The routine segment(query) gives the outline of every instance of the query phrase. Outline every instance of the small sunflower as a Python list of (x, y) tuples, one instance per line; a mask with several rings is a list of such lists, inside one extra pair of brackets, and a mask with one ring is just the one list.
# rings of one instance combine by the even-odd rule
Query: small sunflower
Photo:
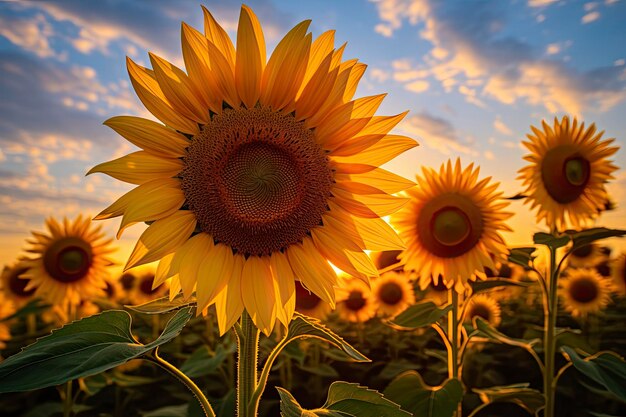
[(133, 287), (131, 299), (138, 304), (142, 304), (166, 295), (169, 287), (167, 281), (156, 286), (153, 286), (155, 276), (154, 272), (145, 272), (138, 275)]
[(29, 270), (22, 262), (19, 261), (11, 265), (5, 266), (0, 277), (0, 293), (4, 293), (5, 298), (12, 301), (16, 308), (20, 308), (32, 300), (35, 290), (33, 289), (26, 290), (29, 281), (20, 277)]
[(357, 323), (363, 323), (376, 316), (376, 309), (375, 302), (370, 289), (360, 280), (354, 278), (341, 281), (343, 285), (337, 289), (337, 310), (339, 317), (347, 321)]
[(601, 277), (594, 269), (585, 268), (568, 270), (567, 276), (559, 280), (559, 286), (561, 299), (565, 310), (569, 312), (575, 317), (585, 317), (589, 314), (593, 314), (598, 312), (605, 308), (611, 301), (612, 286), (610, 281)]
[(316, 295), (305, 288), (299, 281), (295, 281), (295, 290), (296, 298), (295, 311), (300, 313), (320, 320), (324, 320), (332, 310), (331, 306)]
[(412, 284), (403, 273), (391, 271), (381, 275), (381, 276), (372, 282), (372, 296), (376, 305), (376, 309), (381, 315), (393, 317), (415, 303), (415, 296)]
[(112, 239), (107, 239), (101, 231), (101, 227), (93, 228), (90, 219), (79, 216), (72, 222), (66, 218), (62, 223), (51, 217), (45, 220), (49, 233), (32, 232), (33, 238), (26, 240), (29, 245), (27, 251), (36, 256), (23, 260), (23, 265), (29, 269), (20, 276), (30, 280), (25, 288), (26, 292), (35, 288), (35, 295), (66, 311), (79, 305), (82, 300), (88, 300), (102, 296), (108, 274), (107, 268), (114, 263), (108, 257), (114, 250), (110, 245)]
[(123, 216), (119, 232), (137, 222), (151, 222), (131, 254), (126, 269), (161, 259), (156, 277), (158, 283), (172, 277), (172, 292), (180, 289), (187, 298), (195, 289), (199, 313), (215, 302), (221, 334), (228, 330), (246, 309), (259, 329), (268, 335), (278, 318), (285, 325), (290, 321), (295, 307), (295, 277), (326, 302), (334, 306), (337, 276), (328, 262), (364, 281), (378, 272), (364, 250), (403, 249), (401, 240), (381, 218), (394, 212), (407, 201), (392, 195), (414, 184), (378, 166), (418, 144), (410, 138), (386, 134), (405, 116), (374, 116), (385, 95), (352, 99), (366, 66), (353, 59), (342, 61), (344, 47), (334, 48), (334, 31), (325, 32), (313, 41), (308, 29), (310, 21), (299, 23), (280, 41), (268, 61), (262, 27), (251, 9), (242, 5), (235, 48), (228, 35), (205, 8), (205, 35), (182, 23), (182, 50), (187, 73), (154, 54), (150, 54), (151, 70), (127, 60), (132, 85), (143, 103), (163, 124), (131, 116), (115, 117), (104, 122), (142, 150), (95, 167), (88, 173), (99, 172), (138, 186), (95, 217), (101, 219)]
[(418, 271), (421, 289), (425, 289), (431, 281), (431, 276), (442, 276), (447, 286), (455, 288), (457, 292), (465, 291), (468, 279), (485, 278), (485, 266), (495, 270), (494, 260), (504, 260), (508, 250), (499, 232), (512, 230), (504, 223), (512, 214), (503, 210), (509, 203), (501, 199), (501, 192), (496, 192), (498, 184), (489, 184), (490, 178), (478, 181), (479, 169), (471, 164), (463, 170), (459, 158), (454, 166), (450, 160), (441, 166), (439, 172), (429, 168), (423, 168), (423, 176), (417, 176), (418, 186), (408, 191), (410, 202), (391, 217), (391, 221), (405, 242), (407, 247), (400, 256), (406, 268)]
[(487, 321), (491, 326), (496, 327), (501, 323), (501, 309), (499, 303), (494, 299), (484, 294), (478, 294), (471, 297), (465, 311), (465, 320), (470, 323), (476, 317), (480, 317)]
[(555, 118), (553, 127), (542, 121), (543, 131), (531, 125), (533, 133), (527, 135), (529, 141), (522, 143), (532, 152), (523, 158), (531, 164), (519, 170), (519, 177), (526, 188), (527, 202), (531, 205), (531, 209), (538, 207), (537, 217), (540, 222), (545, 220), (548, 226), (561, 230), (567, 227), (566, 216), (572, 226), (576, 228), (582, 227), (604, 210), (608, 197), (604, 183), (613, 178), (612, 174), (617, 168), (608, 158), (616, 152), (619, 148), (610, 146), (614, 139), (601, 140), (604, 131), (597, 133), (594, 123), (586, 129), (584, 122), (579, 125), (576, 117), (572, 123), (566, 115), (559, 121)]
[(604, 260), (609, 258), (605, 255), (604, 255), (601, 247), (596, 244), (588, 244), (590, 245), (583, 246), (573, 251), (568, 258), (568, 266), (576, 268), (591, 268)]
[(623, 253), (611, 263), (611, 276), (613, 283), (613, 285), (617, 292), (623, 296), (626, 296), (626, 253)]

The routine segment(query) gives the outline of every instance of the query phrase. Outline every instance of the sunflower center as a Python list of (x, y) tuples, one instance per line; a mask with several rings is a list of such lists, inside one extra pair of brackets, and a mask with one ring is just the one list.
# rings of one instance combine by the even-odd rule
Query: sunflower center
[(471, 250), (479, 241), (483, 231), (483, 222), (481, 209), (469, 198), (456, 193), (447, 193), (436, 197), (424, 204), (418, 215), (417, 224), (418, 237), (423, 247), (433, 254), (443, 258), (450, 258), (459, 256)]
[(499, 277), (504, 278), (511, 278), (513, 274), (513, 271), (511, 267), (507, 264), (502, 264), (499, 271)]
[(317, 296), (303, 287), (299, 282), (296, 282), (296, 310), (311, 310), (320, 305), (321, 299)]
[(334, 177), (326, 153), (316, 141), (314, 133), (292, 115), (273, 111), (263, 106), (249, 109), (228, 109), (217, 115), (192, 139), (182, 174), (182, 188), (190, 209), (194, 212), (200, 229), (213, 237), (217, 242), (221, 242), (246, 255), (264, 256), (285, 249), (291, 245), (302, 241), (312, 228), (320, 224), (322, 215), (327, 209), (327, 202)]
[(133, 274), (129, 273), (124, 273), (120, 279), (120, 282), (123, 288), (127, 291), (131, 290), (133, 288), (136, 278)]
[(611, 269), (609, 263), (606, 261), (604, 261), (595, 266), (596, 271), (602, 276), (605, 277), (610, 277), (611, 275)]
[(152, 295), (157, 291), (156, 287), (153, 291), (152, 287), (153, 277), (154, 276), (148, 275), (141, 280), (139, 287), (140, 291), (146, 295)]
[(30, 280), (26, 279), (22, 279), (18, 277), (28, 271), (28, 268), (20, 268), (13, 271), (9, 277), (8, 282), (8, 286), (11, 292), (18, 297), (23, 298), (29, 297), (35, 292), (34, 288), (27, 291), (25, 289)]
[(577, 258), (582, 258), (580, 259), (586, 258), (592, 254), (593, 250), (593, 245), (585, 245), (573, 251), (572, 250), (572, 255)]
[(569, 292), (572, 299), (580, 303), (588, 303), (593, 301), (597, 298), (598, 294), (598, 288), (597, 283), (590, 279), (578, 279), (570, 283)]
[(469, 317), (471, 318), (476, 317), (480, 317), (487, 321), (490, 321), (491, 317), (491, 311), (486, 305), (478, 303), (474, 303), (469, 313)]
[(91, 266), (93, 258), (92, 249), (90, 244), (79, 238), (75, 237), (66, 237), (55, 242), (47, 249), (44, 255), (44, 266), (49, 275), (54, 279), (60, 282), (65, 283), (75, 282), (86, 276)]
[(590, 162), (577, 153), (575, 148), (570, 145), (562, 145), (549, 150), (544, 157), (541, 167), (541, 171), (542, 181), (549, 195), (559, 203), (564, 204), (570, 203), (578, 199), (583, 192), (590, 178), (591, 172)]
[(395, 305), (401, 301), (403, 297), (403, 291), (401, 287), (397, 283), (393, 282), (388, 282), (381, 286), (379, 293), (380, 298), (385, 304), (390, 305)]
[(349, 295), (348, 299), (345, 300), (345, 306), (350, 310), (355, 312), (361, 310), (366, 304), (366, 300), (363, 296), (362, 291), (351, 291)]

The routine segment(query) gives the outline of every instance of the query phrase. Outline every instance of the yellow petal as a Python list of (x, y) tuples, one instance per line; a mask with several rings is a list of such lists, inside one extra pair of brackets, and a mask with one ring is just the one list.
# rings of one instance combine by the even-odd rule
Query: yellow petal
[(310, 20), (302, 22), (289, 31), (279, 43), (272, 54), (263, 73), (260, 98), (262, 103), (271, 107), (276, 110), (282, 109), (295, 100), (296, 94), (300, 87), (306, 68), (311, 42), (311, 35), (305, 35), (310, 24)]
[(221, 98), (232, 107), (237, 108), (239, 107), (241, 102), (239, 98), (235, 80), (235, 76), (231, 68), (223, 54), (219, 51), (215, 45), (210, 42), (207, 44), (209, 57), (211, 64), (211, 72), (216, 84), (216, 90)]
[[(358, 163), (374, 166), (380, 166), (404, 152), (419, 145), (415, 140), (405, 136), (391, 135), (386, 135), (374, 144), (364, 150), (359, 150), (357, 146), (350, 147), (348, 143), (345, 143), (346, 147), (342, 147), (334, 150), (331, 154), (334, 161), (345, 164)], [(368, 138), (377, 137), (377, 135), (365, 136)], [(356, 140), (361, 138), (354, 138)]]
[(170, 266), (175, 255), (175, 253), (171, 253), (166, 255), (160, 260), (156, 270), (152, 288), (153, 290), (162, 284), (169, 278), (168, 273)]
[(169, 298), (171, 302), (179, 293), (180, 293), (181, 289), (180, 281), (178, 275), (175, 276), (170, 279), (169, 290)]
[(140, 265), (155, 261), (177, 250), (189, 237), (194, 230), (196, 225), (195, 215), (191, 212), (186, 210), (182, 210), (166, 218), (156, 221), (147, 228), (140, 237), (135, 246), (126, 265), (125, 270)]
[(192, 294), (197, 282), (201, 264), (209, 252), (214, 246), (212, 237), (205, 233), (201, 232), (189, 239), (178, 251), (182, 251), (183, 255), (180, 264), (179, 275), (183, 292), (185, 298), (189, 298)]
[(159, 156), (175, 158), (184, 156), (186, 153), (186, 148), (190, 145), (190, 141), (184, 136), (172, 129), (153, 121), (137, 117), (129, 116), (117, 116), (111, 118), (104, 122), (105, 125), (111, 128), (130, 142), (148, 152)]
[(345, 181), (368, 185), (389, 194), (394, 194), (412, 187), (416, 185), (414, 182), (392, 173), (381, 168), (377, 168), (366, 173), (358, 174), (336, 174), (335, 179), (338, 186), (340, 182)]
[(178, 131), (190, 134), (195, 134), (199, 132), (197, 123), (178, 113), (169, 102), (163, 93), (152, 71), (138, 65), (129, 58), (127, 58), (127, 67), (131, 82), (137, 95), (147, 109), (156, 117), (168, 126)]
[(275, 252), (270, 256), (270, 263), (276, 291), (276, 297), (277, 301), (276, 306), (278, 319), (287, 327), (295, 311), (295, 278), (292, 270), (287, 258), (283, 253)]
[(176, 176), (183, 168), (183, 164), (180, 159), (160, 157), (145, 151), (137, 151), (117, 159), (99, 164), (88, 171), (86, 175), (98, 172), (103, 173), (122, 181), (134, 184), (142, 184), (155, 179), (162, 178), (170, 178)]
[(197, 296), (198, 308), (203, 309), (212, 303), (217, 295), (225, 286), (229, 281), (233, 273), (234, 261), (232, 250), (229, 246), (220, 243), (212, 247), (210, 251), (205, 256), (200, 266), (198, 273)]
[(331, 55), (334, 48), (334, 42), (335, 30), (330, 30), (321, 34), (312, 44), (305, 75), (303, 79), (302, 86), (303, 87), (309, 82), (327, 56)]
[(347, 81), (344, 93), (343, 94), (343, 102), (349, 102), (353, 97), (358, 87), (358, 84), (366, 69), (368, 66), (362, 63), (356, 63), (350, 72)]
[(180, 180), (172, 178), (154, 180), (141, 185), (132, 190), (124, 197), (128, 196), (128, 202), (116, 237), (119, 239), (123, 231), (129, 226), (138, 222), (147, 222), (161, 219), (174, 213), (182, 206), (185, 201), (185, 197), (180, 185)]
[(216, 46), (226, 59), (231, 67), (232, 72), (234, 73), (236, 55), (234, 46), (226, 31), (219, 25), (210, 12), (202, 5), (204, 16), (204, 21), (205, 35), (208, 40)]
[(329, 259), (335, 266), (354, 277), (362, 280), (367, 281), (367, 275), (357, 269), (346, 255), (347, 248), (356, 246), (355, 250), (360, 251), (360, 249), (355, 242), (351, 240), (345, 235), (332, 234), (327, 229), (318, 227), (312, 230), (311, 233), (315, 245), (323, 256)]
[(233, 271), (228, 283), (217, 296), (215, 303), (219, 330), (221, 336), (233, 326), (235, 322), (239, 319), (244, 309), (243, 299), (242, 298), (241, 279), (245, 258), (241, 255), (234, 255)]
[(330, 65), (332, 58), (332, 53), (329, 53), (324, 61), (320, 65), (318, 69), (313, 75), (301, 92), (297, 97), (296, 106), (296, 114), (297, 120), (303, 120), (315, 114), (323, 104), (333, 88), (338, 72), (338, 67), (330, 71)]
[(408, 110), (404, 112), (394, 116), (373, 116), (367, 125), (361, 133), (362, 135), (373, 134), (386, 134), (398, 124), (408, 114)]
[(305, 238), (302, 244), (296, 244), (289, 246), (286, 252), (289, 262), (295, 274), (303, 284), (307, 288), (334, 308), (335, 304), (334, 293), (335, 295), (334, 287), (337, 281), (336, 274), (328, 263), (326, 259), (322, 257), (311, 239)]
[(245, 307), (255, 324), (264, 334), (269, 335), (274, 327), (275, 321), (275, 300), (274, 285), (268, 257), (249, 256), (244, 265), (241, 279), (242, 297)]
[[(339, 66), (338, 73), (332, 89), (326, 98), (323, 105), (306, 121), (308, 127), (313, 128), (317, 126), (327, 117), (333, 113), (334, 109), (343, 104), (343, 95), (345, 91), (345, 87), (349, 78), (351, 69), (357, 62), (356, 60), (351, 60), (343, 63)], [(331, 59), (331, 69), (335, 68), (333, 65), (333, 61)], [(337, 53), (336, 50), (333, 57), (334, 59)]]
[(262, 75), (265, 67), (266, 55), (265, 42), (261, 26), (256, 16), (250, 8), (245, 5), (242, 5), (238, 26), (235, 71), (235, 83), (238, 94), (245, 106), (249, 108), (253, 108), (260, 96)]

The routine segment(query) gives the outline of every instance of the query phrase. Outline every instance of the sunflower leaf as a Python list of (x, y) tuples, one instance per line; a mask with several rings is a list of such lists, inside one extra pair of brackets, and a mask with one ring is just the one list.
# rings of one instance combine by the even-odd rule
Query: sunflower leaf
[(577, 370), (601, 385), (608, 391), (616, 396), (621, 400), (626, 402), (626, 363), (623, 358), (613, 352), (607, 351), (599, 352), (583, 359), (573, 348), (564, 345), (561, 349)]
[(518, 248), (511, 248), (508, 258), (509, 262), (522, 266), (526, 270), (530, 270), (532, 269), (530, 265), (535, 258), (532, 254), (536, 251), (536, 247), (522, 247)]
[(405, 310), (389, 322), (391, 326), (403, 330), (412, 330), (428, 326), (434, 323), (450, 311), (452, 307), (451, 305), (441, 308), (431, 301), (427, 301), (413, 305)]
[(490, 325), (486, 320), (478, 316), (473, 318), (474, 328), (477, 330), (469, 336), (474, 338), (475, 336), (482, 337), (508, 345), (520, 347), (526, 349), (532, 349), (533, 346), (541, 342), (540, 339), (535, 339), (529, 340), (512, 338), (500, 332)]
[(533, 235), (533, 240), (535, 244), (539, 244), (547, 246), (553, 249), (556, 249), (564, 246), (568, 244), (571, 239), (569, 235), (556, 236), (550, 233), (538, 232)]
[(610, 229), (602, 227), (594, 228), (579, 231), (575, 231), (571, 233), (568, 232), (573, 242), (572, 251), (582, 247), (590, 244), (598, 240), (613, 237), (622, 237), (626, 234), (626, 230), (614, 229)]
[(131, 317), (127, 312), (119, 310), (111, 310), (70, 323), (31, 344), (18, 353), (8, 358), (0, 364), (0, 393), (28, 391), (61, 384), (74, 379), (99, 373), (107, 370), (148, 353), (153, 349), (171, 340), (178, 335), (192, 316), (192, 307), (186, 307), (177, 312), (170, 320), (160, 336), (152, 342), (145, 345), (137, 342), (131, 332)]
[(332, 383), (329, 389), (327, 400), (323, 408), (330, 410), (342, 412), (360, 417), (376, 417), (380, 416), (395, 417), (406, 417), (412, 415), (405, 411), (401, 410), (400, 406), (386, 398), (376, 390), (372, 390), (354, 383), (339, 381)]
[(433, 387), (426, 384), (418, 372), (414, 371), (408, 371), (395, 378), (384, 391), (385, 397), (399, 404), (405, 410), (411, 412), (414, 416), (427, 417), (452, 417), (456, 411), (459, 404), (463, 396), (463, 389), (459, 379), (448, 379), (440, 386)]
[(139, 313), (148, 314), (162, 314), (171, 312), (191, 305), (195, 305), (196, 301), (195, 294), (186, 299), (182, 293), (178, 293), (171, 301), (168, 296), (167, 296), (152, 300), (142, 304), (133, 306), (125, 305), (126, 308)]
[(301, 314), (296, 312), (288, 328), (288, 332), (286, 338), (288, 343), (299, 338), (303, 338), (312, 337), (327, 341), (344, 352), (357, 362), (371, 362), (368, 358), (362, 354), (331, 330), (326, 327), (318, 320)]
[(476, 392), (484, 403), (501, 402), (511, 402), (516, 404), (527, 410), (529, 413), (534, 414), (545, 405), (545, 400), (542, 393), (534, 389), (528, 388), (528, 384), (523, 383), (505, 386), (497, 386), (481, 389), (474, 388), (472, 391)]
[(482, 281), (470, 282), (472, 289), (472, 294), (475, 294), (483, 292), (499, 287), (508, 286), (527, 287), (533, 284), (523, 282), (515, 281), (511, 279), (501, 278), (492, 278)]
[(286, 390), (280, 387), (276, 387), (280, 397), (280, 405), (281, 417), (355, 417), (354, 415), (336, 411), (322, 409), (308, 410), (303, 409), (291, 394)]

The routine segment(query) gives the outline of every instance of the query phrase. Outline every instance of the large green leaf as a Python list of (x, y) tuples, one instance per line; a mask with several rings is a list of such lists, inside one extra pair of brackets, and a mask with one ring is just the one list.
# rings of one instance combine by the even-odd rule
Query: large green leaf
[(540, 244), (545, 245), (551, 248), (556, 249), (564, 246), (568, 244), (571, 239), (569, 235), (562, 235), (556, 236), (550, 233), (538, 232), (533, 235), (533, 240), (535, 244)]
[(288, 391), (280, 387), (276, 387), (279, 393), (280, 399), (280, 409), (282, 417), (356, 417), (354, 415), (336, 411), (320, 409), (314, 410), (305, 410), (300, 405)]
[(326, 402), (323, 407), (325, 409), (342, 412), (359, 417), (406, 417), (412, 415), (405, 411), (401, 410), (399, 405), (386, 398), (379, 392), (357, 385), (359, 384), (339, 381), (331, 384)]
[(70, 323), (40, 339), (20, 352), (8, 358), (0, 364), (0, 393), (26, 391), (61, 384), (70, 380), (102, 372), (145, 354), (176, 337), (192, 316), (192, 307), (187, 307), (180, 310), (167, 324), (161, 335), (154, 341), (145, 345), (137, 342), (131, 332), (131, 317), (127, 312), (118, 310), (108, 311)]
[(584, 246), (588, 245), (598, 240), (613, 237), (622, 237), (626, 234), (626, 230), (610, 229), (602, 227), (598, 227), (574, 232), (570, 233), (570, 236), (573, 242), (572, 249), (577, 249)]
[(599, 352), (593, 355), (583, 359), (573, 348), (565, 346), (561, 348), (577, 370), (601, 385), (607, 390), (623, 401), (626, 401), (626, 363), (623, 358), (613, 352), (607, 351)]
[(471, 334), (470, 337), (482, 337), (505, 344), (513, 346), (521, 347), (525, 349), (533, 349), (531, 348), (542, 341), (539, 339), (535, 339), (529, 340), (512, 338), (500, 332), (490, 325), (486, 320), (481, 317), (475, 317), (473, 321), (476, 331)]
[(195, 292), (190, 298), (185, 298), (182, 293), (179, 293), (170, 301), (169, 297), (167, 296), (152, 300), (142, 304), (133, 306), (126, 305), (125, 307), (134, 311), (145, 314), (162, 314), (171, 312), (192, 305), (196, 304)]
[(414, 416), (425, 417), (452, 417), (456, 411), (459, 404), (463, 396), (463, 390), (462, 385), (458, 379), (448, 379), (440, 386), (433, 387), (426, 384), (418, 372), (414, 371), (409, 371), (400, 375), (390, 383), (384, 392), (385, 397), (398, 404), (405, 410), (411, 412)]
[(534, 389), (528, 388), (528, 384), (522, 384), (492, 387), (483, 389), (474, 388), (472, 391), (476, 392), (484, 403), (499, 402), (512, 402), (526, 409), (530, 413), (534, 415), (537, 411), (543, 407), (546, 402), (542, 393)]
[(236, 351), (236, 345), (233, 343), (229, 343), (226, 347), (222, 345), (217, 345), (215, 352), (210, 352), (208, 347), (205, 345), (200, 346), (181, 366), (180, 369), (184, 374), (191, 378), (201, 377), (215, 372), (224, 361), (225, 360)]
[(412, 330), (424, 327), (429, 326), (437, 321), (450, 311), (452, 307), (451, 305), (441, 308), (431, 301), (421, 302), (406, 309), (392, 320), (389, 322), (392, 326), (402, 330)]
[(289, 325), (286, 340), (287, 343), (300, 338), (317, 338), (328, 342), (340, 349), (348, 355), (354, 360), (358, 362), (369, 362), (370, 360), (358, 351), (339, 336), (325, 326), (317, 319), (311, 318), (296, 312), (292, 320)]

